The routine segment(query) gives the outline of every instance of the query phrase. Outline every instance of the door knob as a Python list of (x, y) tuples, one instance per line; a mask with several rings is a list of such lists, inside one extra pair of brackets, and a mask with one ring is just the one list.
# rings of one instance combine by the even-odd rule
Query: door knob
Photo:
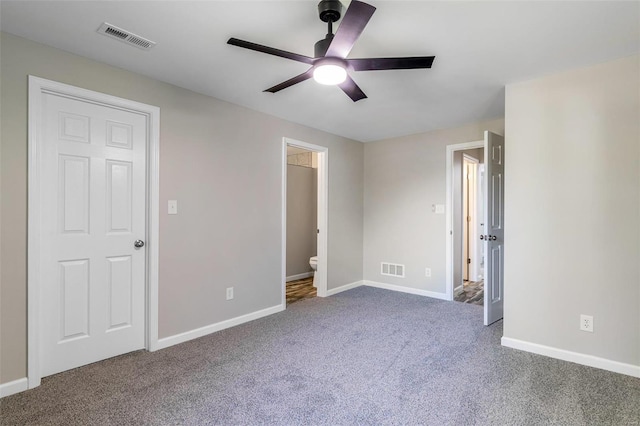
[(485, 236), (484, 235), (480, 235), (480, 239), (483, 240), (485, 239)]
[(134, 243), (134, 247), (139, 248), (143, 247), (145, 245), (144, 241), (140, 240), (136, 240)]
[(489, 239), (493, 241), (497, 240), (497, 236), (489, 236), (491, 238)]

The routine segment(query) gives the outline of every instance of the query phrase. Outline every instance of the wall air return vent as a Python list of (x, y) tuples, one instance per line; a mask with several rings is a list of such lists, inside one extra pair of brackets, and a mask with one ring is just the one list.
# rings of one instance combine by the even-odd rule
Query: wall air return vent
[(381, 274), (384, 275), (405, 278), (404, 271), (406, 266), (399, 264), (388, 263), (382, 262), (381, 265)]
[(106, 22), (105, 22), (98, 28), (97, 32), (109, 37), (120, 41), (143, 50), (150, 50), (156, 43), (152, 41)]

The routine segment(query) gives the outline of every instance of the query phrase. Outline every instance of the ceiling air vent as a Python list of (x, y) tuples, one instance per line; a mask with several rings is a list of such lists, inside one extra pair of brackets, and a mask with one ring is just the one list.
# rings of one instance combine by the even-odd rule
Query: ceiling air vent
[(143, 50), (148, 50), (153, 47), (156, 43), (152, 41), (137, 35), (118, 27), (105, 22), (98, 28), (97, 32), (125, 43)]

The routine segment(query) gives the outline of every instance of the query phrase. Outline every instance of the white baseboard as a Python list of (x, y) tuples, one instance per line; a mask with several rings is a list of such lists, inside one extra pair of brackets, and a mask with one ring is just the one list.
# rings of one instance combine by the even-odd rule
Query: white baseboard
[(331, 289), (328, 290), (326, 296), (330, 296), (358, 287), (363, 285), (363, 281), (359, 281), (351, 283), (335, 288)]
[(401, 286), (390, 284), (377, 282), (368, 280), (364, 280), (363, 285), (395, 291), (418, 295), (439, 299), (444, 300), (450, 300), (446, 293), (433, 292), (427, 290), (417, 289), (410, 287)]
[(0, 398), (22, 392), (28, 389), (28, 381), (26, 377), (9, 382), (0, 384)]
[(306, 278), (311, 277), (314, 275), (313, 271), (309, 271), (311, 272), (307, 272), (286, 277), (286, 282), (302, 279)]
[(502, 346), (508, 347), (545, 356), (588, 366), (610, 371), (631, 376), (640, 378), (640, 366), (620, 362), (585, 354), (570, 351), (511, 338), (506, 337), (502, 337), (501, 342)]
[(201, 337), (219, 331), (248, 322), (286, 310), (284, 305), (278, 305), (276, 306), (251, 313), (213, 324), (175, 335), (159, 339), (156, 348), (158, 350)]

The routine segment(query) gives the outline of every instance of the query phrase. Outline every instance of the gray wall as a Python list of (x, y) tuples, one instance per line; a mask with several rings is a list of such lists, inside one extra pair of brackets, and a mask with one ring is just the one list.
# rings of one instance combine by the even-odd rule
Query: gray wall
[[(446, 292), (445, 269), (445, 215), (432, 213), (432, 204), (446, 204), (446, 145), (482, 140), (484, 131), (488, 130), (501, 134), (504, 130), (504, 119), (490, 121), (474, 123), (457, 128), (437, 131), (365, 144), (365, 199), (364, 238), (364, 279), (374, 281), (441, 293)], [(405, 279), (380, 275), (380, 261), (406, 265)], [(426, 278), (424, 270), (429, 266), (432, 270), (432, 278)]]
[[(506, 91), (505, 226), (505, 278), (504, 333), (505, 337), (640, 366), (640, 68), (638, 55), (624, 59), (508, 86)], [(587, 333), (579, 330), (579, 314), (594, 315), (594, 333)]]
[[(298, 125), (174, 86), (7, 34), (2, 33), (0, 49), (1, 99), (1, 197), (0, 382), (12, 381), (26, 376), (26, 294), (27, 194), (27, 78), (29, 74), (161, 107), (160, 162), (160, 234), (159, 335), (166, 337), (281, 304), (281, 208), (282, 136), (329, 147), (329, 184), (328, 289), (362, 280), (363, 147), (361, 143)], [(167, 199), (178, 199), (180, 213), (176, 216), (166, 216)], [(235, 300), (225, 301), (225, 287), (235, 286)]]
[(286, 257), (286, 277), (312, 271), (309, 263), (309, 257), (317, 255), (317, 169), (294, 165), (287, 165), (287, 234)]

